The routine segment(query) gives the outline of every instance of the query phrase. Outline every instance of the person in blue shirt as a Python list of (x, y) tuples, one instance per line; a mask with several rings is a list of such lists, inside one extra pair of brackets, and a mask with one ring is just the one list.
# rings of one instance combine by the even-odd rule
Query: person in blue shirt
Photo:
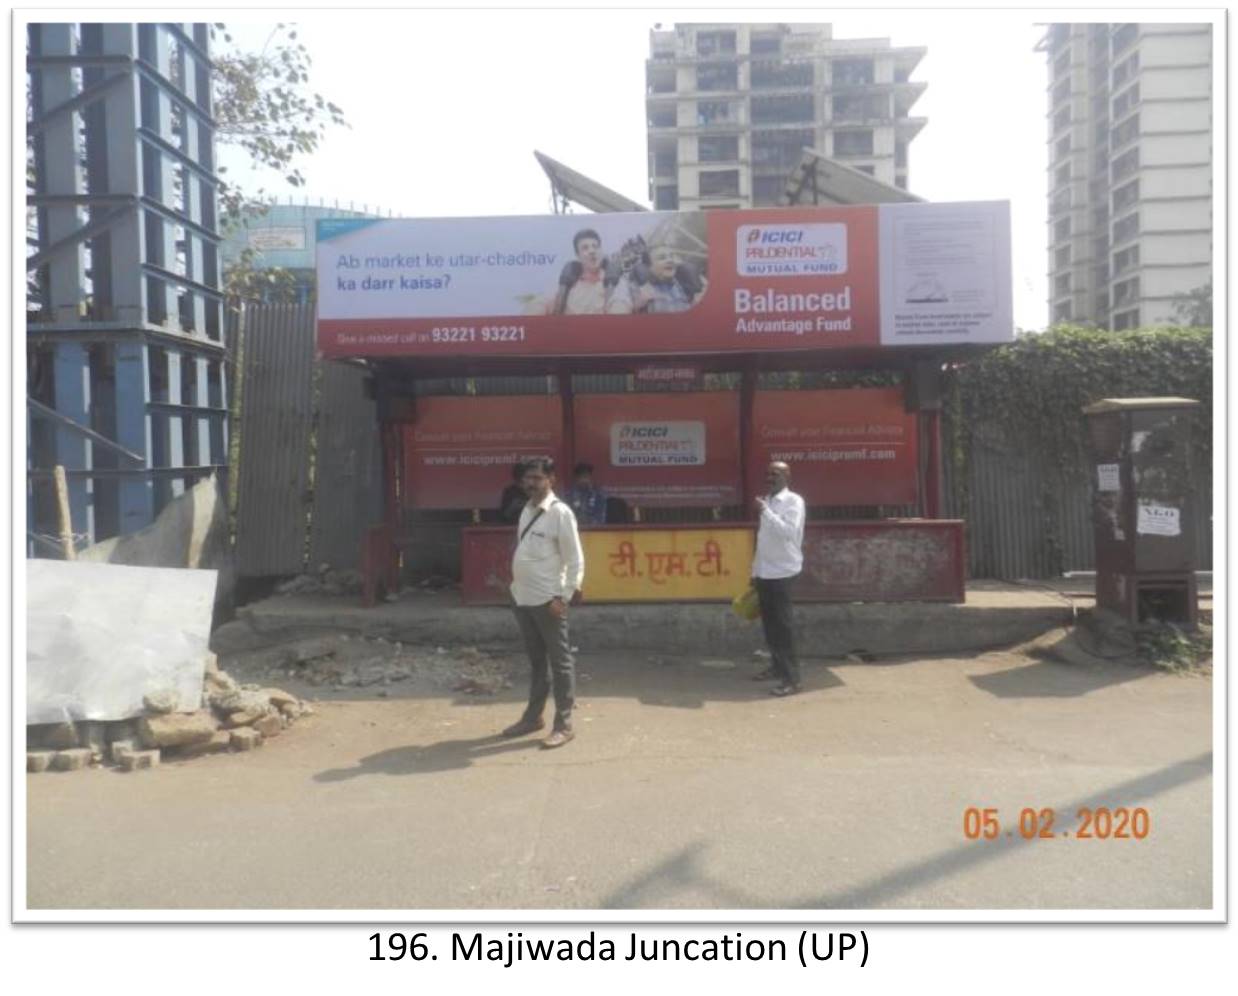
[(567, 502), (575, 514), (578, 522), (582, 525), (600, 525), (606, 523), (606, 511), (607, 497), (601, 489), (595, 486), (593, 475), (594, 470), (593, 465), (581, 462), (574, 467), (573, 484), (565, 496)]

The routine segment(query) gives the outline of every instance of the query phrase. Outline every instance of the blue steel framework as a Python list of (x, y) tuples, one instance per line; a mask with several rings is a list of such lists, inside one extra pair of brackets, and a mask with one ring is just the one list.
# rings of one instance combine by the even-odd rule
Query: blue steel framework
[[(41, 405), (28, 406), (28, 530), (32, 535), (56, 532), (50, 477), (56, 463), (66, 468), (74, 533), (92, 542), (147, 526), (166, 503), (204, 476), (225, 470), (227, 462), (227, 386), (224, 301), (221, 293), (209, 31), (207, 24), (138, 24), (40, 23), (28, 27), (28, 296), (27, 311), (28, 397)], [(99, 436), (120, 446), (99, 445)]]

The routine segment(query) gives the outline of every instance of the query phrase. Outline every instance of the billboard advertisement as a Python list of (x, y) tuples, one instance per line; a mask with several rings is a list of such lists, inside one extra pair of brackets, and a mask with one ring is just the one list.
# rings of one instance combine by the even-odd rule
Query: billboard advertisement
[(733, 504), (739, 500), (740, 472), (739, 449), (739, 398), (737, 392), (703, 392), (690, 394), (650, 393), (579, 395), (573, 399), (576, 459), (594, 465), (596, 481), (610, 496), (620, 498), (635, 506), (713, 506)]
[(1012, 337), (1008, 204), (1004, 202), (906, 204), (670, 213), (664, 212), (409, 220), (320, 219), (317, 232), (318, 344), (325, 356), (568, 356), (718, 353), (1004, 341)]
[(915, 415), (905, 411), (901, 387), (805, 391), (757, 391), (754, 399), (752, 447), (748, 475), (750, 494), (760, 494), (765, 490), (764, 475), (767, 464), (777, 459), (790, 465), (792, 472), (792, 489), (803, 496), (808, 506), (873, 505), (912, 505), (918, 501), (918, 440)]
[(562, 406), (559, 396), (537, 396), (423, 397), (416, 400), (414, 422), (404, 425), (403, 455), (407, 488), (403, 502), (411, 507), (434, 509), (498, 509), (502, 491), (511, 481), (513, 464), (545, 455), (560, 462), (562, 446)]

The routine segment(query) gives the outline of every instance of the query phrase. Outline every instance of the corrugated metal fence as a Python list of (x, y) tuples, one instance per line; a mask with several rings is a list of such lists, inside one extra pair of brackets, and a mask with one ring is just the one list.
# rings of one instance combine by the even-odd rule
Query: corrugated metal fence
[(363, 395), (364, 370), (338, 363), (315, 361), (315, 310), (313, 304), (249, 306), (244, 312), (239, 335), (241, 352), (239, 467), (236, 518), (236, 560), (241, 576), (293, 575), (323, 563), (342, 569), (357, 566), (363, 530), (381, 518), (381, 458), (374, 404)]
[[(245, 312), (239, 337), (241, 407), (236, 535), (238, 569), (243, 576), (291, 575), (323, 563), (339, 568), (356, 567), (363, 529), (381, 519), (382, 461), (374, 405), (362, 392), (363, 370), (337, 362), (316, 362), (313, 304), (251, 306)], [(976, 439), (969, 461), (970, 507), (967, 511), (969, 571), (973, 578), (1037, 579), (1055, 576), (1059, 570), (1093, 570), (1090, 484), (1087, 467), (1066, 475), (1038, 467), (1032, 455), (1004, 440), (983, 436)], [(419, 394), (526, 394), (558, 391), (556, 378), (528, 376), (421, 381)], [(1211, 570), (1211, 480), (1206, 470), (1199, 475), (1196, 505), (1199, 567)], [(573, 389), (581, 393), (631, 390), (631, 382), (625, 373), (574, 377)], [(946, 515), (963, 517), (949, 460), (945, 468)], [(430, 528), (458, 530), (462, 516), (430, 515)], [(1044, 486), (1049, 472), (1059, 478)]]
[[(970, 509), (962, 509), (952, 464), (945, 462), (946, 515), (966, 518), (969, 576), (987, 579), (1041, 579), (1057, 576), (1060, 571), (1089, 571), (1095, 569), (1091, 507), (1090, 467), (1083, 465), (1072, 474), (1038, 466), (1034, 456), (1002, 440), (977, 438), (969, 458)], [(1197, 525), (1197, 562), (1200, 570), (1212, 569), (1212, 484), (1209, 470), (1198, 471), (1194, 507)]]

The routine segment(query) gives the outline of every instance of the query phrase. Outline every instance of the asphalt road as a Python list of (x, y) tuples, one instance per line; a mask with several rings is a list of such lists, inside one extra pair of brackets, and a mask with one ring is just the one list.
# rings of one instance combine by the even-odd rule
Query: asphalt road
[[(1198, 909), (1211, 904), (1211, 680), (1112, 665), (1076, 666), (998, 652), (967, 659), (808, 663), (804, 695), (776, 701), (746, 677), (756, 668), (748, 662), (582, 656), (577, 740), (559, 751), (541, 751), (533, 737), (504, 743), (492, 735), (519, 714), (524, 681), (495, 697), (454, 696), (409, 684), (396, 698), (322, 702), (317, 714), (253, 753), (205, 757), (128, 775), (109, 770), (27, 776), (28, 902), (32, 908), (85, 909), (796, 909)], [(1078, 809), (1143, 807), (1150, 821), (1145, 839), (1080, 839)], [(969, 807), (996, 809), (1001, 828), (994, 840), (967, 840), (963, 816)], [(1056, 810), (1050, 836), (1024, 840), (1018, 825), (1023, 808)]]

